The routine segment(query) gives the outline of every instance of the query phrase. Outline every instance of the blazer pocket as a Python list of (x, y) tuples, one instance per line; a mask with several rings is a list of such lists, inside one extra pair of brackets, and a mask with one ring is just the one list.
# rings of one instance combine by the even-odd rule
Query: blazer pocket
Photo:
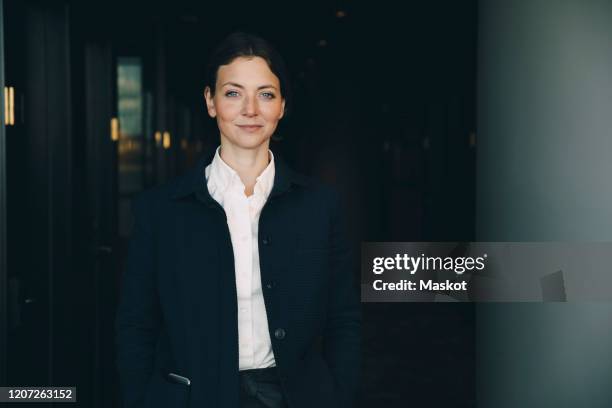
[(184, 385), (188, 387), (191, 385), (191, 380), (188, 378), (172, 372), (168, 372), (166, 375), (166, 379), (170, 382)]
[(154, 377), (149, 387), (146, 398), (145, 407), (150, 408), (165, 408), (169, 407), (186, 408), (188, 407), (190, 397), (191, 379), (173, 372), (164, 371), (158, 372)]
[(305, 381), (309, 383), (312, 388), (317, 390), (317, 394), (314, 397), (313, 406), (317, 406), (322, 408), (333, 407), (338, 407), (336, 397), (337, 387), (331, 371), (327, 363), (318, 352), (313, 352), (307, 359), (307, 371), (309, 374)]

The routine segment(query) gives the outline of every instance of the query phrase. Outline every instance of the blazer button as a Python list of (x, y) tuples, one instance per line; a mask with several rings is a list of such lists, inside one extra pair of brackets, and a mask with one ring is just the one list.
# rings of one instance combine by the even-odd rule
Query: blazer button
[(271, 242), (270, 237), (264, 237), (262, 240), (263, 245), (267, 245), (266, 246), (270, 245)]
[(281, 328), (277, 328), (274, 333), (276, 339), (280, 340), (284, 339), (286, 334), (285, 330)]

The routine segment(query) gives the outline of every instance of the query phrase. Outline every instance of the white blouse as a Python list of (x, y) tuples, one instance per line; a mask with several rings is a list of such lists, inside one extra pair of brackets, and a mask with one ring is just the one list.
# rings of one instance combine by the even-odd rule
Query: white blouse
[(245, 187), (237, 173), (221, 159), (218, 147), (211, 164), (204, 169), (208, 190), (212, 197), (222, 206), (225, 211), (234, 253), (238, 314), (239, 354), (239, 370), (276, 366), (272, 349), (262, 288), (260, 271), (258, 241), (258, 228), (260, 213), (272, 189), (275, 174), (274, 157), (270, 150), (270, 163), (257, 178), (253, 195), (247, 197), (244, 192)]

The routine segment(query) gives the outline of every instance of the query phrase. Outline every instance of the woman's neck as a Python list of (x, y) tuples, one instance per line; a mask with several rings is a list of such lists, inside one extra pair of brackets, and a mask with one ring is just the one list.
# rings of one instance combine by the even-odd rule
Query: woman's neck
[(265, 169), (268, 165), (269, 159), (268, 145), (267, 144), (255, 149), (241, 149), (231, 145), (222, 143), (220, 153), (221, 159), (234, 170), (236, 171), (245, 187), (245, 195), (250, 197), (253, 193), (256, 179)]

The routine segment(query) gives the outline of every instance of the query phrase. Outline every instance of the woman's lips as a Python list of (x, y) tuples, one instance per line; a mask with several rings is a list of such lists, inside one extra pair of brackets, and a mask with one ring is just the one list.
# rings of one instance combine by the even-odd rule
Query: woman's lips
[(237, 125), (240, 129), (244, 130), (244, 131), (252, 133), (257, 131), (261, 129), (264, 126), (258, 125)]

